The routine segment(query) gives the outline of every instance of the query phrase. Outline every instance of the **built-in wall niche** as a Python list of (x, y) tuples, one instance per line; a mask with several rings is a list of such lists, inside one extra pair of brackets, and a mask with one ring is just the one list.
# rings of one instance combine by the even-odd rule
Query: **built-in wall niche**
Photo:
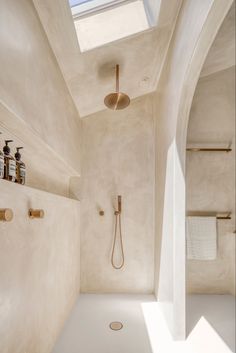
[(23, 146), (24, 148), (22, 152), (22, 159), (26, 165), (26, 185), (34, 188), (43, 190), (71, 198), (69, 191), (69, 182), (71, 177), (74, 176), (79, 177), (80, 173), (66, 161), (53, 149), (32, 129), (14, 114), (7, 109), (7, 108), (0, 104), (0, 130), (2, 133), (0, 136), (0, 148), (3, 149), (5, 139), (6, 140), (14, 140), (11, 144), (11, 154), (14, 155), (17, 146)]

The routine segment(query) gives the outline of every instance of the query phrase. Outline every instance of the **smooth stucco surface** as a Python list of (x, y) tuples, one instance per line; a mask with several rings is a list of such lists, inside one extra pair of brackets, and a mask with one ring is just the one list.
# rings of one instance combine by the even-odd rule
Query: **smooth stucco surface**
[[(184, 0), (168, 53), (166, 57), (174, 23), (181, 1), (175, 1), (173, 6), (163, 5), (160, 28), (88, 53), (82, 57), (79, 53), (67, 0), (58, 0), (56, 7), (55, 0), (13, 1), (2, 0), (1, 4), (0, 21), (1, 64), (0, 83), (0, 124), (4, 131), (4, 138), (8, 136), (24, 144), (30, 185), (66, 195), (69, 188), (69, 178), (82, 172), (82, 179), (72, 179), (73, 189), (82, 202), (81, 264), (79, 260), (78, 205), (70, 200), (0, 181), (0, 207), (12, 207), (16, 213), (16, 219), (10, 224), (0, 224), (0, 233), (1, 290), (1, 337), (0, 344), (7, 353), (24, 352), (45, 353), (49, 350), (79, 291), (79, 273), (81, 265), (81, 292), (127, 292), (152, 293), (153, 287), (154, 269), (156, 295), (173, 336), (182, 340), (185, 336), (185, 157), (187, 122), (192, 99), (200, 72), (208, 51), (232, 1), (228, 0)], [(103, 98), (114, 86), (114, 65), (118, 61), (121, 65), (121, 86), (132, 98), (154, 90), (161, 75), (157, 93), (134, 100), (129, 108), (122, 112), (103, 111), (86, 117), (81, 122), (66, 85), (83, 115), (103, 109)], [(123, 198), (122, 226), (124, 235), (125, 267), (119, 271), (112, 269), (110, 262), (113, 234), (115, 201), (119, 193)], [(36, 204), (47, 211), (47, 217), (38, 223), (29, 221), (26, 215), (28, 207)], [(83, 134), (83, 155), (81, 168), (81, 136)], [(100, 208), (106, 212), (103, 218), (98, 215)], [(156, 226), (156, 237), (154, 240), (154, 219)], [(154, 204), (155, 186), (157, 198)]]
[[(103, 113), (99, 113), (83, 120), (83, 171), (81, 201), (82, 208), (81, 219), (81, 288), (82, 292), (137, 293), (153, 293), (154, 247), (154, 149), (154, 133), (152, 109), (152, 96), (147, 96), (132, 102), (130, 107), (123, 111), (107, 111)], [(110, 261), (114, 227), (114, 207), (117, 207), (117, 198), (118, 194), (122, 195), (122, 212), (121, 216), (125, 257), (125, 266), (120, 270), (115, 270), (111, 265)], [(106, 213), (103, 217), (99, 216), (100, 208)]]
[[(51, 49), (32, 2), (27, 0), (17, 1), (2, 0), (0, 4), (0, 65), (1, 69), (0, 76), (0, 131), (6, 131), (6, 136), (12, 137), (25, 147), (26, 160), (38, 182), (38, 187), (66, 195), (66, 182), (68, 191), (68, 179), (70, 175), (78, 175), (80, 171), (80, 118), (65, 83), (55, 57)], [(49, 175), (47, 186), (43, 180)], [(30, 185), (37, 186), (35, 180)], [(50, 164), (55, 166), (50, 169)], [(37, 161), (37, 167), (35, 163), (35, 157)], [(48, 174), (46, 169), (45, 164), (48, 168)]]
[(224, 20), (210, 49), (202, 69), (201, 73), (201, 77), (206, 76), (219, 71), (224, 70), (235, 65), (235, 1), (234, 1), (231, 8), (228, 13)]
[[(50, 353), (59, 332), (79, 293), (80, 279), (79, 216), (79, 202), (36, 190), (9, 182), (0, 180), (0, 208), (12, 208), (14, 215), (12, 222), (0, 222), (0, 352), (5, 353)], [(45, 219), (29, 219), (28, 214), (29, 207), (36, 208), (42, 208), (45, 212)]]

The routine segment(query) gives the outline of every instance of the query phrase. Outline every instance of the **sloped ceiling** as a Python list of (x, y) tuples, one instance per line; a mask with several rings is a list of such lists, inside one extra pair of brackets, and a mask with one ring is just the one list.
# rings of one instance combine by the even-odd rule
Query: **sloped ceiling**
[(32, 0), (35, 6), (51, 46), (64, 77), (66, 83), (78, 110), (80, 117), (86, 116), (101, 110), (105, 109), (103, 101), (105, 96), (115, 90), (114, 69), (116, 63), (120, 64), (120, 86), (121, 90), (129, 95), (132, 99), (151, 92), (156, 89), (171, 37), (175, 22), (182, 0), (162, 0), (158, 20), (157, 26), (154, 28), (131, 37), (82, 53), (80, 51), (71, 13), (67, 0)]
[[(115, 90), (115, 64), (120, 64), (120, 89), (129, 95), (132, 99), (155, 91), (157, 86), (176, 20), (182, 0), (161, 0), (160, 10), (156, 27), (141, 33), (83, 53), (80, 50), (68, 0), (33, 0), (33, 2), (64, 78), (81, 118), (96, 112), (106, 109), (103, 102), (106, 95)], [(209, 52), (202, 70), (201, 77), (227, 68), (235, 64), (235, 2), (223, 23)]]
[(209, 75), (214, 73), (228, 68), (235, 65), (235, 2), (234, 2), (223, 23), (218, 33), (208, 54), (201, 73), (201, 77)]

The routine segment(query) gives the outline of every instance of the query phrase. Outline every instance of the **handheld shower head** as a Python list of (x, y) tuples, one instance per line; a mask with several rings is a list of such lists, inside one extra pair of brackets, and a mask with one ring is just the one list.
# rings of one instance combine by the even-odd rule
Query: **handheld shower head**
[[(115, 223), (114, 238), (113, 242), (111, 259), (111, 263), (114, 269), (121, 269), (124, 265), (125, 261), (123, 243), (123, 239), (121, 225), (121, 212), (122, 208), (121, 205), (121, 195), (118, 195), (118, 209), (114, 212), (115, 218)], [(115, 250), (116, 244), (119, 240), (120, 244), (121, 258), (121, 261), (119, 265), (115, 264), (114, 259)]]

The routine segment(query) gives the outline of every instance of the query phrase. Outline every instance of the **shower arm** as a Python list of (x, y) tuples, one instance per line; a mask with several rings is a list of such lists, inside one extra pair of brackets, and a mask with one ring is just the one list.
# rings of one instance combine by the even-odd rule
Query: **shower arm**
[[(116, 65), (116, 92), (119, 93), (119, 65)], [(119, 196), (118, 197), (119, 199)]]

